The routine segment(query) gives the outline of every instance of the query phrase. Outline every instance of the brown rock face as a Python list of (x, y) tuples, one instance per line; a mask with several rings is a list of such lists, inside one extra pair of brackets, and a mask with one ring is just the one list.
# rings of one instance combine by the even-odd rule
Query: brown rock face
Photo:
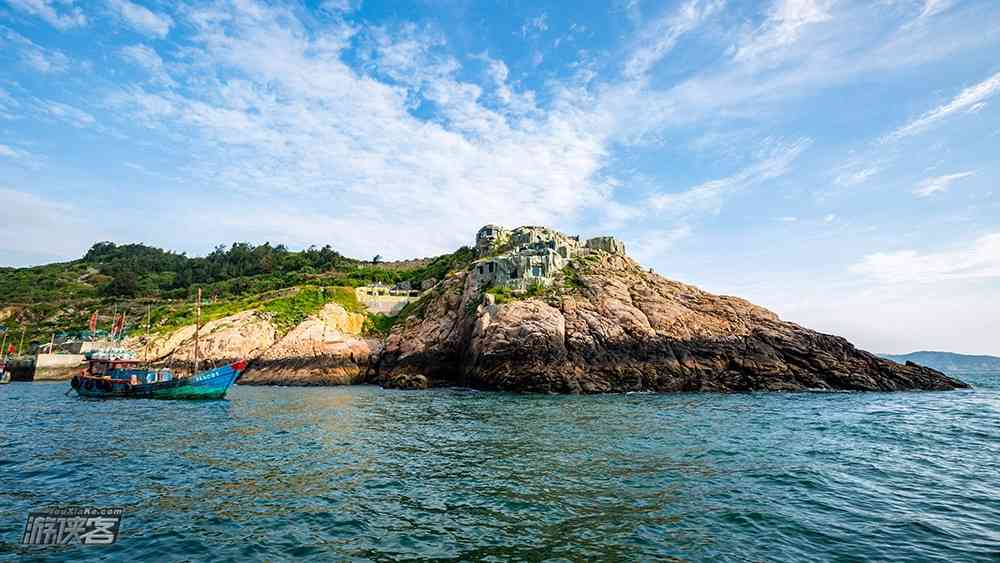
[(358, 383), (363, 379), (372, 353), (377, 353), (379, 346), (377, 341), (361, 339), (360, 335), (365, 319), (364, 315), (348, 312), (339, 305), (330, 303), (317, 315), (301, 323), (253, 362), (248, 370), (239, 380), (239, 384), (278, 385), (338, 385)]
[(482, 296), (464, 273), (452, 275), (421, 301), (419, 312), (393, 329), (372, 380), (389, 387), (421, 388), (436, 384), (461, 384), (480, 388), (563, 393), (591, 393), (647, 390), (660, 391), (844, 390), (952, 389), (968, 385), (934, 370), (914, 364), (900, 365), (857, 349), (843, 338), (822, 334), (779, 319), (774, 313), (738, 298), (714, 295), (648, 272), (627, 257), (600, 253), (575, 261), (575, 274), (558, 280), (546, 296), (493, 305), (491, 296)]
[[(254, 360), (274, 344), (278, 338), (277, 330), (268, 316), (254, 311), (245, 311), (209, 322), (202, 326), (199, 337), (199, 349), (203, 368), (240, 359)], [(188, 325), (166, 335), (152, 335), (148, 347), (142, 336), (125, 341), (125, 346), (136, 352), (140, 358), (145, 356), (155, 363), (190, 370), (194, 360), (194, 343), (195, 325)]]

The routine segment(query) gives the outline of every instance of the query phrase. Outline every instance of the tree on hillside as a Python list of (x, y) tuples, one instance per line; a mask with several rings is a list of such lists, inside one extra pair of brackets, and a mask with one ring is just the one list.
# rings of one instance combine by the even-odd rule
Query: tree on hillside
[(111, 281), (101, 289), (101, 293), (106, 296), (115, 297), (134, 297), (138, 292), (139, 287), (137, 275), (132, 270), (122, 270), (115, 273)]
[(372, 262), (371, 260), (372, 265), (376, 265), (382, 261), (382, 256), (378, 254), (373, 257)]

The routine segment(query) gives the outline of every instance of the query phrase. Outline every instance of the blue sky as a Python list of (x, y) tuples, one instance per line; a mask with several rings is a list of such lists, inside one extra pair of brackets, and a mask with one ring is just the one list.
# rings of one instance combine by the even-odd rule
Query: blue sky
[(250, 0), (206, 2), (0, 0), (0, 191), (5, 223), (0, 233), (0, 265), (23, 265), (77, 258), (96, 240), (146, 243), (197, 254), (236, 240), (282, 242), (294, 247), (329, 244), (349, 255), (399, 258), (440, 254), (469, 243), (481, 224), (544, 224), (587, 236), (612, 232), (625, 240), (631, 255), (666, 276), (763, 304), (789, 320), (847, 337), (864, 348), (893, 353), (922, 348), (1000, 354), (1000, 28), (1000, 3), (989, 0), (849, 0), (533, 2), (343, 0), (273, 3)]

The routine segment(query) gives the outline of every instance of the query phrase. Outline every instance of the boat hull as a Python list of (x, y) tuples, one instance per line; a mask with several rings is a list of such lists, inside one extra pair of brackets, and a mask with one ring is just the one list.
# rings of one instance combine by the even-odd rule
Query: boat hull
[(73, 387), (80, 397), (95, 398), (134, 398), (176, 400), (207, 400), (224, 398), (229, 388), (245, 368), (246, 363), (243, 361), (202, 372), (193, 376), (161, 382), (132, 384), (125, 380), (84, 376), (74, 378)]

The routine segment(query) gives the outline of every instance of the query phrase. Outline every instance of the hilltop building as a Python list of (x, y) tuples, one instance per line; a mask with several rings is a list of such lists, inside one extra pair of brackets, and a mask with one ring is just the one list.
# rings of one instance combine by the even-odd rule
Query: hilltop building
[(537, 226), (523, 226), (510, 231), (496, 225), (486, 225), (476, 233), (476, 247), (479, 258), (474, 264), (473, 275), (478, 285), (490, 284), (509, 287), (513, 289), (525, 289), (534, 284), (550, 285), (555, 274), (563, 269), (573, 258), (595, 252), (625, 255), (624, 243), (611, 236), (595, 237), (582, 244), (578, 236), (569, 236), (549, 228)]

